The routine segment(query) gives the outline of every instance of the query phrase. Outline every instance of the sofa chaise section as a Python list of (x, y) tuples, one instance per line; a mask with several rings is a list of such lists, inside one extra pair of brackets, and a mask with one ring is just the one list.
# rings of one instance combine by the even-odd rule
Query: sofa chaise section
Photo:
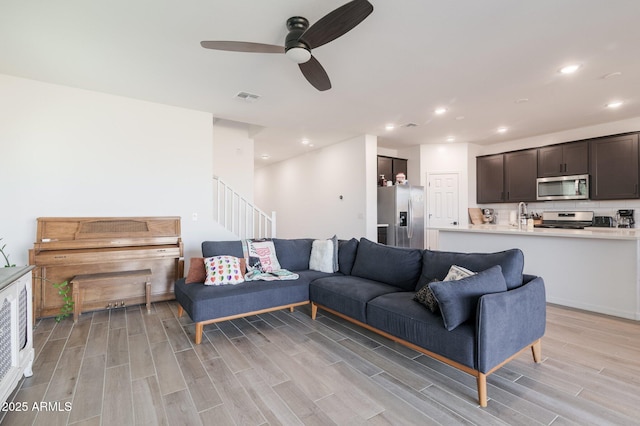
[[(287, 308), (293, 311), (294, 307), (309, 304), (309, 281), (331, 274), (308, 270), (295, 271), (300, 277), (296, 280), (268, 281), (254, 281), (231, 285), (218, 286), (186, 283), (184, 278), (177, 281), (174, 286), (175, 296), (179, 304), (178, 315), (182, 316), (185, 310), (195, 324), (195, 344), (201, 343), (204, 326), (213, 323)], [(308, 268), (308, 258), (311, 248), (311, 240), (280, 240), (282, 251), (289, 254), (281, 256), (283, 265)], [(206, 241), (201, 244), (204, 258), (223, 255), (243, 257), (242, 241)], [(306, 255), (306, 266), (304, 261)]]

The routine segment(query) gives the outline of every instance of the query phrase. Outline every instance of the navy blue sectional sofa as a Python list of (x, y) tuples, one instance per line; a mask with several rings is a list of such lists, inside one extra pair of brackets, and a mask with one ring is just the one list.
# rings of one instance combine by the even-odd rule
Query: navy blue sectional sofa
[[(313, 239), (273, 239), (281, 267), (299, 273), (299, 279), (290, 281), (253, 281), (236, 285), (212, 286), (185, 283), (183, 278), (174, 285), (180, 316), (185, 310), (196, 324), (196, 344), (200, 343), (204, 325), (227, 320), (311, 303), (311, 316), (315, 319), (318, 309), (325, 310), (468, 373), (477, 378), (478, 399), (481, 406), (487, 406), (486, 377), (526, 349), (531, 348), (535, 363), (541, 360), (541, 338), (545, 333), (546, 303), (543, 278), (523, 274), (524, 257), (520, 250), (514, 249), (496, 253), (460, 253), (391, 247), (375, 243), (363, 238), (339, 242), (338, 257), (339, 270), (333, 274), (308, 270)], [(203, 256), (229, 255), (243, 257), (241, 241), (204, 241), (202, 245)], [(435, 313), (414, 299), (415, 293), (428, 284), (439, 304)], [(442, 281), (453, 264), (477, 273), (458, 281)]]

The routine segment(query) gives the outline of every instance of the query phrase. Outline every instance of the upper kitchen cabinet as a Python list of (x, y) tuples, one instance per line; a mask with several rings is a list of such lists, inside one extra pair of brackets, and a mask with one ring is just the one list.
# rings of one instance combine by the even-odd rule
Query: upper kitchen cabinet
[(536, 184), (538, 157), (538, 153), (537, 148), (519, 151), (504, 153), (504, 187), (506, 191), (505, 198), (505, 202), (523, 202), (536, 201)]
[(482, 156), (476, 158), (477, 188), (477, 204), (488, 203), (493, 203), (504, 202), (504, 154), (498, 154), (494, 155)]
[(395, 180), (392, 178), (393, 170), (393, 160), (391, 157), (377, 156), (377, 178), (380, 179), (383, 175), (386, 180)]
[(387, 181), (392, 181), (395, 185), (395, 176), (399, 173), (404, 173), (407, 177), (407, 170), (408, 160), (399, 158), (383, 156), (378, 155), (377, 158), (378, 180), (382, 174)]
[(537, 169), (537, 177), (548, 177), (572, 175), (587, 174), (589, 171), (589, 145), (588, 141), (581, 141), (549, 146), (538, 148)]
[(638, 133), (600, 138), (589, 141), (589, 151), (590, 161), (589, 170), (591, 177), (591, 200), (626, 199), (638, 198), (639, 172), (640, 163)]

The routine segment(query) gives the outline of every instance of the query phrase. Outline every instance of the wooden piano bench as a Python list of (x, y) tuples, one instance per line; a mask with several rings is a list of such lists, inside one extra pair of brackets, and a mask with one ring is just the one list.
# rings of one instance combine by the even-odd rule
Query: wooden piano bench
[[(129, 304), (146, 303), (147, 312), (151, 311), (151, 281), (152, 273), (150, 269), (124, 271), (77, 275), (71, 280), (74, 305), (74, 322), (76, 322), (82, 311), (123, 307)], [(104, 305), (105, 300), (114, 302)], [(144, 283), (144, 292), (142, 285)]]

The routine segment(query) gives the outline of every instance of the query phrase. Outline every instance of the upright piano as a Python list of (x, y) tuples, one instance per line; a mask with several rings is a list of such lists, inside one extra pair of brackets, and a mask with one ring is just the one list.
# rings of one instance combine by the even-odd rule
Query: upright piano
[[(33, 249), (29, 250), (29, 263), (35, 266), (33, 273), (33, 305), (35, 318), (57, 315), (64, 303), (53, 284), (72, 280), (76, 275), (106, 273), (148, 269), (152, 270), (151, 289), (151, 301), (161, 301), (174, 299), (173, 287), (175, 280), (182, 277), (184, 269), (183, 250), (180, 226), (180, 217), (46, 217), (37, 219), (37, 234)], [(84, 310), (106, 309), (112, 301), (113, 294), (121, 294), (114, 288), (112, 294), (108, 291), (101, 294), (93, 294), (93, 300), (84, 300)], [(129, 298), (128, 302), (145, 303), (145, 298), (142, 293), (139, 298)]]

